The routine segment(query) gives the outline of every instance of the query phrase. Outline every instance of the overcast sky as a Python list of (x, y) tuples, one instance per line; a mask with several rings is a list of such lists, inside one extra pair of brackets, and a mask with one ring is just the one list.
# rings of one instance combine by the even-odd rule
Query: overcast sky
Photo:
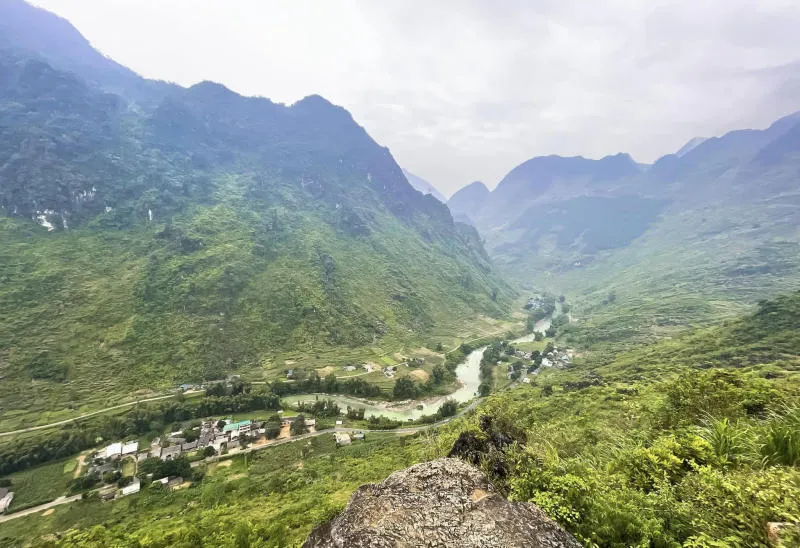
[(595, 158), (624, 151), (643, 163), (675, 150), (693, 136), (709, 136), (742, 127), (764, 127), (778, 117), (800, 109), (800, 3), (796, 0), (698, 0), (643, 2), (631, 0), (334, 0), (236, 0), (33, 0), (36, 4), (66, 17), (102, 52), (145, 76), (189, 85), (204, 80), (215, 80), (240, 93), (291, 103), (315, 92), (348, 109), (378, 142), (389, 147), (400, 165), (436, 185), (446, 196), (475, 179), (492, 187), (515, 165), (533, 156), (550, 154), (579, 155)]

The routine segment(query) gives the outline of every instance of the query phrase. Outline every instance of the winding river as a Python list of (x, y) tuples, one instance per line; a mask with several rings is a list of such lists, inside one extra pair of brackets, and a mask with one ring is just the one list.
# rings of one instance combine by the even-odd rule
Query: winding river
[[(353, 408), (365, 408), (365, 417), (382, 416), (396, 420), (412, 420), (424, 415), (429, 415), (435, 413), (446, 399), (451, 399), (460, 403), (468, 401), (476, 397), (478, 387), (480, 383), (479, 374), (481, 360), (486, 347), (482, 347), (475, 350), (468, 355), (463, 363), (457, 366), (455, 373), (460, 386), (456, 391), (445, 396), (439, 396), (404, 403), (376, 401), (349, 396), (325, 394), (308, 394), (288, 396), (282, 399), (290, 405), (303, 401), (311, 403), (316, 399), (330, 399), (334, 401), (343, 409), (349, 406)], [(549, 317), (535, 323), (534, 332), (511, 341), (515, 343), (530, 342), (534, 340), (535, 332), (543, 333), (550, 327), (551, 321)]]

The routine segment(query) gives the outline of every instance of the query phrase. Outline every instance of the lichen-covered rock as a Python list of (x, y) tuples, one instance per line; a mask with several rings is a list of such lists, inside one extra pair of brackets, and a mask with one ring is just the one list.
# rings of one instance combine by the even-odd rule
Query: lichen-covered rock
[(446, 458), (417, 465), (394, 473), (381, 483), (361, 486), (353, 495), (343, 513), (329, 522), (314, 529), (304, 544), (305, 548), (379, 547), (520, 547), (531, 548), (580, 547), (579, 543), (534, 505), (508, 501), (495, 491), (494, 487), (480, 470), (458, 459)]

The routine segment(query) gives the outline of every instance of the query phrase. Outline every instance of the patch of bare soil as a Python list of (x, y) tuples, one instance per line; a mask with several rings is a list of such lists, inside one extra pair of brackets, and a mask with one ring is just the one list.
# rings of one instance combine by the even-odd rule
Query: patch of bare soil
[(410, 376), (417, 380), (422, 382), (426, 382), (430, 377), (429, 373), (424, 370), (420, 369), (410, 371)]

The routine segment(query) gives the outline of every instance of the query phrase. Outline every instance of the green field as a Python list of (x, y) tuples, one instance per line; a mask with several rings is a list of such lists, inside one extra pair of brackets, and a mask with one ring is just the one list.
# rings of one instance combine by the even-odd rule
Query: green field
[(69, 482), (72, 478), (76, 465), (76, 459), (73, 457), (68, 459), (53, 462), (36, 468), (23, 471), (12, 474), (8, 477), (12, 482), (11, 490), (15, 492), (10, 511), (14, 511), (51, 501), (65, 494)]

